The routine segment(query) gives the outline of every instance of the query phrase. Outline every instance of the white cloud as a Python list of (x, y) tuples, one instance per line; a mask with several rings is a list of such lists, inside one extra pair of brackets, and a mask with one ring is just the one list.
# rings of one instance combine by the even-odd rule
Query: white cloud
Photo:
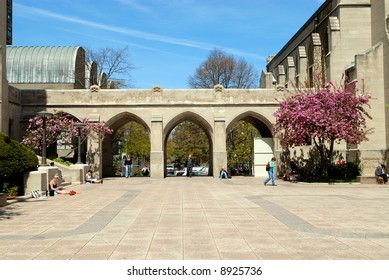
[[(22, 4), (14, 3), (14, 10), (22, 16), (28, 16), (26, 17), (36, 16), (50, 18), (62, 21), (90, 27), (102, 30), (104, 30), (125, 35), (142, 39), (156, 41), (170, 44), (183, 46), (203, 50), (211, 50), (215, 48), (221, 48), (232, 54), (243, 56), (247, 56), (258, 59), (263, 60), (264, 58), (256, 54), (251, 53), (247, 53), (234, 49), (202, 42), (160, 35), (145, 32), (137, 30), (119, 27), (97, 22), (87, 20), (75, 17), (63, 15), (46, 10), (27, 6)], [(135, 4), (137, 1), (131, 1), (117, 0), (123, 2)]]

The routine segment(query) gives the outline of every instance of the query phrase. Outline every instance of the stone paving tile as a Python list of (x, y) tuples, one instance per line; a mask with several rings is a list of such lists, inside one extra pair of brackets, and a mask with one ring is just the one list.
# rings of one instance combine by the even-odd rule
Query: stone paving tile
[(199, 250), (195, 249), (197, 250), (193, 250), (185, 251), (184, 254), (184, 259), (187, 260), (220, 260), (221, 258), (219, 252), (216, 250)]
[(334, 260), (369, 260), (368, 256), (367, 256), (364, 254), (358, 252), (350, 248), (350, 249), (341, 250), (337, 250), (325, 252)]
[(332, 260), (332, 259), (329, 255), (324, 252), (314, 250), (304, 249), (305, 250), (299, 249), (301, 250), (297, 250), (289, 251), (288, 249), (289, 254), (290, 254), (292, 259), (297, 260)]
[(254, 252), (250, 251), (219, 251), (219, 253), (221, 257), (221, 259), (226, 260), (254, 260), (258, 259), (258, 258)]
[(184, 258), (183, 251), (172, 251), (174, 250), (168, 251), (161, 251), (157, 250), (157, 251), (150, 250), (147, 255), (146, 258), (146, 260), (183, 260)]
[(202, 178), (170, 178), (162, 179), (140, 178), (107, 178), (102, 186), (72, 186), (78, 193), (74, 197), (58, 196), (45, 200), (27, 199), (23, 202), (16, 202), (0, 209), (0, 259), (110, 259), (114, 260), (137, 259), (141, 260), (156, 259), (278, 259), (282, 260), (303, 259), (389, 259), (389, 190), (388, 186), (362, 185), (321, 185), (291, 184), (287, 182), (279, 182), (277, 187), (263, 187), (260, 179), (249, 177), (236, 177), (231, 180), (221, 180), (206, 177)]
[(36, 260), (69, 260), (74, 256), (74, 252), (65, 253), (61, 252), (52, 253), (42, 252), (44, 253), (40, 254), (33, 259)]
[(254, 251), (254, 252), (258, 259), (265, 260), (294, 260), (294, 259), (286, 250), (280, 249), (282, 250), (258, 250)]
[(147, 252), (137, 252), (125, 251), (115, 250), (111, 255), (109, 258), (109, 260), (145, 260), (147, 255)]

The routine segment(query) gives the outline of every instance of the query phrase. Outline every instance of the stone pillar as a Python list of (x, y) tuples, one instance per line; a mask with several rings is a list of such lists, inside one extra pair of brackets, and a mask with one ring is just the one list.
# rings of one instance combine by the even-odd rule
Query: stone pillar
[(308, 61), (306, 53), (306, 50), (304, 46), (299, 46), (298, 49), (298, 61), (297, 75), (296, 83), (298, 87), (305, 84), (308, 80)]
[[(287, 76), (286, 85), (289, 85), (291, 81), (294, 84), (296, 84), (296, 71), (295, 66), (294, 59), (292, 56), (288, 56), (287, 59)], [(291, 88), (292, 88), (292, 85), (288, 86)]]
[(279, 65), (278, 68), (278, 82), (277, 82), (279, 86), (285, 87), (286, 82), (285, 71), (284, 67), (283, 65)]
[[(40, 166), (38, 169), (38, 171), (45, 174), (44, 177), (44, 179), (43, 186), (40, 186), (40, 189), (41, 191), (46, 192), (48, 189), (49, 182), (54, 178), (55, 174), (59, 173), (58, 174), (60, 179), (59, 182), (60, 185), (62, 182), (62, 172), (57, 168), (59, 167), (45, 166)], [(39, 190), (39, 188), (37, 185), (36, 187), (38, 188), (34, 188)]]
[(100, 178), (102, 175), (102, 163), (101, 165), (102, 160), (101, 141), (100, 139), (94, 139), (88, 138), (88, 143), (86, 164), (88, 164), (93, 172), (94, 172), (93, 176), (95, 177), (93, 178)]
[(40, 194), (44, 194), (48, 187), (48, 185), (49, 179), (47, 173), (46, 173), (42, 170), (38, 171), (25, 172), (24, 176), (24, 184), (25, 188), (24, 193), (26, 195), (30, 194), (31, 192), (35, 190), (39, 191)]
[(8, 128), (9, 126), (9, 119), (8, 108), (9, 104), (8, 97), (8, 85), (6, 77), (6, 55), (7, 21), (7, 1), (0, 1), (0, 132), (7, 134), (9, 134)]
[(225, 117), (223, 117), (215, 116), (214, 121), (214, 133), (213, 146), (214, 144), (213, 151), (213, 175), (215, 178), (219, 176), (220, 168), (224, 166), (225, 167), (227, 168), (227, 159), (226, 140), (226, 136)]
[(164, 178), (164, 164), (163, 141), (163, 117), (158, 115), (159, 116), (152, 116), (151, 126), (150, 145), (150, 176), (154, 178)]
[(325, 79), (325, 69), (323, 69), (324, 66), (322, 60), (322, 47), (320, 37), (318, 33), (312, 33), (311, 35), (313, 51), (312, 52), (313, 57), (312, 60), (313, 65), (312, 66), (313, 75), (320, 74), (322, 75), (322, 79), (326, 80)]

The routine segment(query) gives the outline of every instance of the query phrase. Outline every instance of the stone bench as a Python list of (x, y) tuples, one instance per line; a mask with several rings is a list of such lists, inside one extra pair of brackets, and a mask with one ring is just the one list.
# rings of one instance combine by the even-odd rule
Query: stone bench
[(0, 193), (0, 207), (2, 207), (6, 205), (7, 205), (7, 194), (5, 193)]
[(357, 181), (361, 183), (362, 184), (384, 184), (383, 179), (382, 177), (374, 176), (357, 176)]

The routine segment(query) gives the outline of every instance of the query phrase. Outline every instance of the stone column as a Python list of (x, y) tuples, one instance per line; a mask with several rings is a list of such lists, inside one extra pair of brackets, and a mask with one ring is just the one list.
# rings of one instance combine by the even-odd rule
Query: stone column
[(152, 116), (151, 126), (150, 145), (150, 176), (154, 178), (164, 178), (164, 163), (163, 140), (163, 117), (158, 115), (159, 116)]
[(298, 78), (296, 82), (297, 86), (299, 86), (303, 84), (307, 81), (308, 81), (308, 61), (306, 53), (306, 50), (304, 46), (299, 46), (298, 49), (298, 65), (297, 74)]
[(277, 84), (282, 87), (285, 87), (286, 81), (285, 73), (285, 69), (283, 65), (279, 65), (278, 68), (278, 82)]
[(8, 85), (6, 77), (6, 58), (7, 24), (7, 1), (0, 1), (0, 132), (7, 134), (9, 134), (8, 128), (9, 122), (8, 105), (9, 107), (8, 94)]
[(292, 82), (292, 84), (296, 84), (296, 70), (293, 56), (288, 56), (287, 59), (287, 77), (286, 84), (289, 85), (289, 88), (292, 88), (292, 85), (290, 85), (290, 82)]
[[(312, 66), (313, 75), (320, 74), (323, 76), (325, 75), (325, 69), (322, 68), (326, 66), (322, 64), (322, 48), (321, 41), (320, 37), (318, 33), (313, 33), (311, 34), (312, 44), (312, 48), (313, 46), (312, 53), (313, 56), (312, 61), (313, 65)], [(326, 80), (326, 77), (322, 77), (322, 79)]]
[(224, 166), (225, 167), (227, 168), (227, 161), (226, 140), (226, 136), (225, 117), (223, 117), (215, 116), (214, 121), (214, 133), (213, 146), (214, 144), (213, 153), (213, 175), (215, 178), (219, 176), (220, 168)]
[(102, 175), (102, 157), (101, 144), (101, 140), (99, 139), (94, 139), (88, 138), (87, 153), (87, 158), (86, 162), (94, 173), (93, 176), (96, 178), (100, 178)]

